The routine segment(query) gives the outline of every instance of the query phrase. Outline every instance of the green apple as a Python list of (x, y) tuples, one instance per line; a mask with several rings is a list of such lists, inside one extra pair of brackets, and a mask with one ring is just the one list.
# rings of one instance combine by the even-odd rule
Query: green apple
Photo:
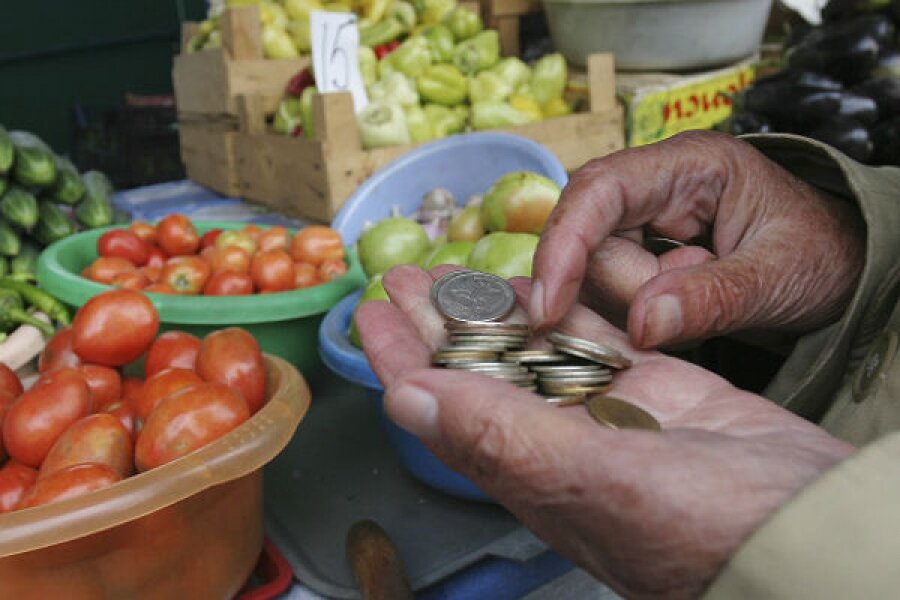
[(472, 269), (496, 275), (505, 278), (517, 276), (531, 276), (533, 258), (539, 239), (537, 235), (526, 233), (493, 232), (485, 236), (475, 244), (468, 258), (466, 266)]
[(485, 227), (482, 219), (480, 206), (474, 204), (467, 206), (455, 216), (454, 216), (449, 225), (447, 233), (447, 237), (449, 241), (476, 241), (485, 235)]
[(354, 308), (348, 333), (349, 341), (358, 348), (362, 348), (362, 344), (356, 322), (356, 315), (359, 308), (363, 303), (372, 300), (391, 300), (383, 286), (381, 274), (377, 274), (368, 281), (363, 291)]
[(426, 271), (438, 265), (447, 264), (465, 266), (469, 255), (475, 243), (471, 241), (455, 241), (436, 246), (430, 253), (428, 253), (423, 261), (423, 267)]
[(400, 216), (383, 219), (362, 233), (358, 241), (358, 252), (361, 265), (368, 278), (383, 272), (398, 264), (418, 263), (421, 256), (430, 249), (430, 240), (424, 228), (415, 220)]
[(546, 221), (558, 201), (561, 191), (554, 181), (540, 174), (524, 171), (508, 173), (497, 180), (485, 194), (481, 206), (481, 215), (487, 231), (500, 231), (539, 234), (543, 231)]

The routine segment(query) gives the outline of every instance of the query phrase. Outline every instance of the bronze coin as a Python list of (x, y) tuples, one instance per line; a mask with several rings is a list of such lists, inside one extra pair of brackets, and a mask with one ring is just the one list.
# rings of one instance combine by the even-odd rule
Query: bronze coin
[(597, 423), (613, 429), (639, 429), (653, 431), (661, 431), (661, 425), (651, 414), (634, 404), (614, 397), (601, 394), (589, 394), (586, 399), (585, 403), (588, 411)]

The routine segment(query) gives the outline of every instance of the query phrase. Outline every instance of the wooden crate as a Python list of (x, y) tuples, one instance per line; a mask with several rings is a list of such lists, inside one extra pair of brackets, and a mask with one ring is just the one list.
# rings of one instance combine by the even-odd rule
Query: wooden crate
[(540, 0), (481, 0), (481, 14), (486, 27), (498, 31), (500, 39), (501, 52), (503, 56), (517, 56), (520, 52), (520, 40), (519, 35), (520, 17), (524, 15), (542, 12), (543, 8)]
[(226, 120), (216, 121), (179, 121), (180, 153), (188, 178), (225, 196), (237, 197), (240, 193), (235, 162), (235, 140), (237, 133), (235, 124)]
[(180, 114), (197, 115), (237, 115), (236, 98), (241, 95), (260, 95), (267, 110), (273, 113), (284, 94), (285, 86), (295, 74), (310, 64), (309, 56), (292, 59), (263, 59), (259, 10), (257, 6), (235, 6), (222, 12), (220, 24), (223, 47), (187, 53), (184, 49), (186, 42), (196, 29), (196, 23), (187, 23), (183, 29), (181, 54), (176, 55), (172, 74), (177, 108)]
[[(267, 131), (265, 103), (260, 96), (242, 96), (238, 100), (240, 129), (235, 137), (236, 168), (241, 196), (259, 202), (285, 214), (327, 223), (357, 187), (378, 169), (416, 146), (408, 145), (364, 150), (361, 143), (350, 93), (318, 95), (314, 98), (314, 111), (316, 139), (293, 138)], [(589, 111), (503, 130), (538, 141), (554, 152), (567, 169), (574, 170), (593, 157), (604, 155), (624, 147), (623, 111), (616, 101), (613, 57), (607, 53), (589, 57), (587, 74)]]

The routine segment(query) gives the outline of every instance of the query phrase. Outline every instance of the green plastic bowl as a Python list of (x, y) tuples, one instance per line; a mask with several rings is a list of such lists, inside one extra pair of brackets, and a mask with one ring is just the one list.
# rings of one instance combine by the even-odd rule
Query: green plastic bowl
[[(344, 297), (365, 283), (365, 277), (354, 250), (347, 247), (348, 272), (336, 280), (309, 288), (277, 293), (240, 296), (184, 296), (147, 293), (160, 314), (161, 331), (177, 329), (202, 337), (214, 330), (231, 326), (241, 326), (253, 335), (264, 351), (281, 357), (295, 365), (310, 380), (319, 372), (318, 327), (326, 312)], [(38, 258), (37, 279), (40, 286), (73, 308), (79, 307), (96, 294), (113, 288), (81, 277), (80, 272), (97, 257), (97, 240), (109, 227), (82, 232), (63, 239), (46, 248)], [(201, 234), (210, 229), (239, 229), (245, 224), (238, 222), (195, 221), (194, 225)]]

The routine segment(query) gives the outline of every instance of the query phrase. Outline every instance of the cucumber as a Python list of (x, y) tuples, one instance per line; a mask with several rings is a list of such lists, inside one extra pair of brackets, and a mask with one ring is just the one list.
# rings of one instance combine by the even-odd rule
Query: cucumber
[(0, 125), (0, 175), (6, 175), (10, 170), (14, 161), (15, 153), (14, 146), (12, 140), (6, 130)]
[(16, 256), (20, 250), (21, 244), (21, 240), (19, 236), (7, 222), (0, 220), (0, 255), (7, 256)]
[(5, 177), (1, 176), (0, 177), (0, 194), (1, 196), (5, 192), (9, 185), (8, 181)]
[[(17, 255), (9, 260), (9, 265), (8, 272), (12, 274), (27, 275), (35, 276), (40, 249), (30, 238), (23, 238), (21, 241), (20, 251)], [(3, 270), (2, 274), (6, 274), (7, 270)]]
[(81, 224), (88, 228), (95, 228), (110, 225), (113, 221), (113, 211), (112, 198), (113, 186), (107, 177), (102, 172), (92, 170), (86, 172), (81, 176), (85, 186), (85, 196), (75, 208), (75, 216)]
[(18, 183), (29, 187), (40, 188), (48, 188), (55, 182), (57, 174), (56, 159), (51, 149), (38, 137), (30, 133), (22, 131), (12, 131), (9, 135), (15, 147), (15, 162), (13, 166), (13, 174)]
[(57, 178), (49, 194), (52, 199), (60, 203), (72, 206), (76, 205), (80, 201), (84, 194), (85, 190), (85, 186), (75, 166), (67, 159), (63, 157), (55, 156), (56, 160)]
[(13, 184), (0, 198), (0, 215), (11, 225), (24, 229), (29, 229), (34, 226), (39, 217), (37, 201), (33, 194), (19, 186)]
[(8, 273), (10, 266), (6, 258), (7, 257), (0, 257), (0, 277), (4, 276)]
[(40, 200), (38, 203), (39, 217), (38, 221), (32, 233), (36, 240), (42, 244), (47, 245), (75, 233), (75, 226), (56, 204), (47, 200)]

